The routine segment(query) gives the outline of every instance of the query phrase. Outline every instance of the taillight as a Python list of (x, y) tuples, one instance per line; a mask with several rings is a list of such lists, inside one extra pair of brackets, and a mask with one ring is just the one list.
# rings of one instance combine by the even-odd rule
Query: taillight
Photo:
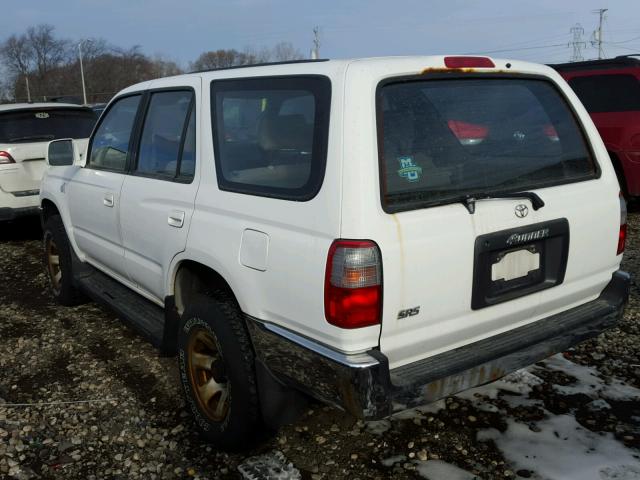
[(548, 124), (543, 127), (543, 130), (548, 139), (553, 142), (559, 142), (559, 137), (557, 132), (554, 126), (550, 124)]
[(444, 58), (444, 63), (447, 68), (494, 68), (495, 66), (494, 62), (490, 58), (486, 57), (462, 56), (449, 56)]
[(343, 240), (335, 240), (329, 249), (325, 277), (325, 294), (324, 299), (326, 320), (331, 324), (346, 329), (359, 328), (379, 324), (381, 320), (382, 294), (382, 269), (380, 253), (376, 244), (371, 241)]
[(489, 131), (488, 127), (456, 120), (448, 120), (448, 126), (463, 146), (464, 145), (475, 145), (481, 143), (487, 136)]
[(15, 163), (15, 161), (9, 153), (5, 151), (0, 151), (0, 165), (6, 164), (10, 164)]
[(618, 241), (617, 250), (617, 256), (623, 253), (625, 249), (626, 238), (627, 234), (627, 214), (626, 203), (622, 194), (619, 195), (620, 207), (620, 224)]

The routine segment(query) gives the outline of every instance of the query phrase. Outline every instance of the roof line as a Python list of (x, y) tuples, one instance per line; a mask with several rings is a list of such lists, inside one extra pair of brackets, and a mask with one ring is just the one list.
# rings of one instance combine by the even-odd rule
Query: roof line
[(229, 70), (246, 68), (257, 67), (261, 67), (279, 65), (283, 65), (305, 63), (325, 62), (330, 59), (309, 59), (295, 60), (272, 62), (267, 62), (252, 64), (231, 66), (227, 67), (223, 67), (208, 69), (196, 70), (188, 73), (202, 73), (207, 72)]

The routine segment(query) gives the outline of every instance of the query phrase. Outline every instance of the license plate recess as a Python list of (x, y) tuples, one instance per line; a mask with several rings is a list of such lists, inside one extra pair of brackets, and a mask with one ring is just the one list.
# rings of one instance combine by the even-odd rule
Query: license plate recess
[(565, 218), (548, 221), (482, 235), (476, 238), (474, 254), (474, 266), (471, 307), (475, 310), (518, 298), (562, 283), (565, 275), (569, 245), (569, 224)]

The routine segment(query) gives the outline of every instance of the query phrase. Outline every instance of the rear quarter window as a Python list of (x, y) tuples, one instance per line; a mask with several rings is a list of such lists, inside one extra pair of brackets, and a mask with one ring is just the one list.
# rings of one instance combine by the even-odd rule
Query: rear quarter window
[(213, 81), (211, 85), (212, 112), (214, 112), (213, 131), (217, 178), (220, 189), (240, 193), (304, 201), (314, 197), (320, 188), (325, 170), (330, 107), (330, 82), (328, 78), (319, 76), (292, 76)]
[(549, 81), (530, 78), (449, 78), (384, 82), (377, 91), (379, 150), (383, 205), (387, 211), (399, 211), (455, 202), (468, 195), (521, 191), (594, 178), (599, 173), (582, 131), (566, 101)]

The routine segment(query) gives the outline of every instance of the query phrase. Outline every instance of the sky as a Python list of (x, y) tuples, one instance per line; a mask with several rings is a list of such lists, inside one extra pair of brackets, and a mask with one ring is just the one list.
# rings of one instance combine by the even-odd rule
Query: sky
[(597, 58), (597, 49), (591, 46), (591, 37), (599, 18), (592, 10), (608, 7), (603, 29), (604, 51), (607, 57), (640, 52), (640, 0), (476, 0), (323, 0), (314, 2), (301, 0), (3, 0), (3, 10), (12, 19), (3, 23), (0, 41), (13, 33), (21, 33), (33, 24), (48, 23), (54, 25), (59, 36), (73, 40), (100, 37), (122, 48), (138, 45), (149, 55), (161, 55), (186, 67), (203, 51), (225, 48), (268, 47), (282, 41), (291, 42), (305, 55), (309, 54), (312, 44), (314, 26), (320, 27), (320, 56), (324, 58), (346, 58), (388, 55), (487, 53), (499, 57), (550, 63), (568, 61), (571, 54), (569, 29), (578, 22), (584, 29), (584, 59)]

